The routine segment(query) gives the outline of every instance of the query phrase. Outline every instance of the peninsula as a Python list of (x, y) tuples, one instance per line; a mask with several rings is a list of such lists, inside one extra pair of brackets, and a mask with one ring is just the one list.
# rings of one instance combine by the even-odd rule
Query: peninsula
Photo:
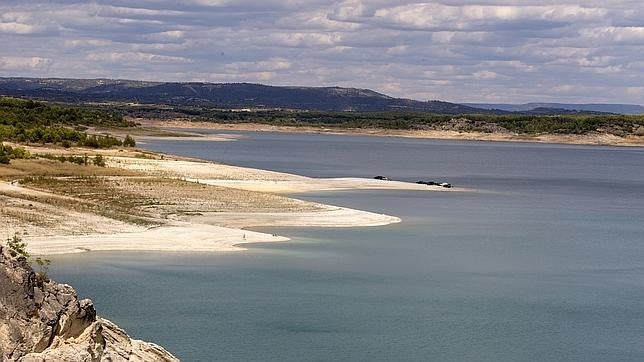
[[(118, 132), (141, 133), (132, 122), (104, 113), (89, 113), (83, 109), (6, 99), (5, 104), (7, 142), (3, 146), (6, 162), (0, 165), (0, 220), (4, 226), (0, 231), (1, 238), (19, 235), (28, 243), (30, 252), (37, 254), (55, 254), (105, 250), (188, 251), (241, 251), (245, 243), (287, 241), (286, 237), (247, 230), (248, 227), (269, 226), (357, 227), (384, 225), (401, 221), (394, 216), (299, 200), (285, 195), (289, 193), (360, 189), (391, 189), (447, 192), (460, 190), (404, 182), (354, 178), (319, 179), (284, 173), (218, 164), (212, 162), (150, 152), (132, 147), (134, 139), (128, 135), (118, 136)], [(52, 118), (61, 119), (61, 114), (69, 116), (69, 124), (86, 123), (75, 130), (59, 124), (52, 124)], [(16, 114), (27, 114), (35, 121), (25, 126)], [(116, 136), (99, 132), (97, 128), (107, 126), (116, 132)]]

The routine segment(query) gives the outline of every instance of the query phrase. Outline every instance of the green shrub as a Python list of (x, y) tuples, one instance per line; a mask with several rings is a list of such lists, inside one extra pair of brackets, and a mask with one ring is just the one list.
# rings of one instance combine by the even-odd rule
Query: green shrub
[(7, 247), (14, 253), (22, 256), (26, 258), (31, 257), (27, 250), (27, 243), (23, 241), (19, 234), (17, 233), (11, 238), (7, 238), (6, 243)]
[(93, 164), (96, 166), (101, 167), (105, 167), (106, 165), (104, 158), (102, 155), (96, 155), (93, 160)]
[(0, 144), (0, 164), (9, 164), (11, 159), (28, 159), (32, 157), (29, 151), (21, 147), (13, 147), (2, 144)]
[(123, 146), (128, 147), (135, 147), (136, 145), (136, 143), (134, 139), (128, 134), (123, 141)]

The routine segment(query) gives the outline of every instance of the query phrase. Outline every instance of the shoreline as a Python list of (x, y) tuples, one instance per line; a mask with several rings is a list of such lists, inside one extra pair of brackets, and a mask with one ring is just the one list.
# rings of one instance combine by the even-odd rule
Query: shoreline
[[(160, 224), (152, 226), (136, 225), (107, 214), (75, 208), (61, 208), (60, 204), (73, 204), (88, 203), (81, 196), (67, 193), (78, 186), (73, 182), (83, 182), (73, 177), (50, 177), (43, 186), (29, 184), (25, 185), (6, 179), (0, 185), (0, 198), (5, 205), (0, 212), (0, 220), (8, 226), (1, 235), (4, 240), (18, 230), (33, 255), (49, 255), (99, 251), (227, 252), (247, 250), (242, 244), (289, 241), (287, 237), (252, 231), (246, 228), (269, 226), (292, 227), (330, 227), (337, 228), (382, 226), (402, 222), (399, 217), (302, 200), (280, 194), (343, 190), (410, 190), (434, 192), (467, 191), (404, 182), (357, 178), (319, 179), (279, 172), (221, 164), (158, 153), (145, 153), (159, 158), (138, 158), (132, 155), (125, 156), (119, 149), (104, 153), (107, 166), (96, 171), (117, 173), (117, 176), (104, 175), (96, 176), (99, 183), (106, 183), (110, 193), (132, 198), (131, 191), (148, 192), (133, 200), (145, 200), (144, 196), (155, 195), (153, 206), (163, 216), (155, 219)], [(19, 227), (7, 212), (12, 210), (22, 212), (27, 221)], [(37, 151), (59, 153), (63, 150), (44, 147), (29, 147)], [(111, 212), (109, 205), (98, 203), (98, 207)], [(206, 205), (210, 201), (215, 202), (213, 207)], [(74, 190), (82, 195), (89, 192)], [(219, 201), (208, 199), (225, 197)], [(157, 184), (156, 189), (148, 189)], [(33, 222), (37, 219), (42, 225)]]
[[(401, 130), (379, 129), (362, 129), (350, 128), (342, 129), (307, 126), (278, 126), (256, 123), (243, 123), (233, 124), (179, 120), (134, 119), (144, 127), (150, 127), (160, 129), (184, 129), (188, 130), (203, 129), (229, 131), (245, 131), (324, 134), (337, 135), (372, 136), (448, 140), (477, 141), (510, 142), (550, 144), (599, 146), (644, 147), (644, 136), (633, 136), (623, 137), (607, 134), (581, 135), (556, 135), (552, 134), (540, 135), (523, 135), (508, 133), (465, 132), (441, 130)], [(150, 136), (147, 138), (168, 138), (164, 136)], [(206, 136), (227, 138), (221, 135), (213, 136)]]

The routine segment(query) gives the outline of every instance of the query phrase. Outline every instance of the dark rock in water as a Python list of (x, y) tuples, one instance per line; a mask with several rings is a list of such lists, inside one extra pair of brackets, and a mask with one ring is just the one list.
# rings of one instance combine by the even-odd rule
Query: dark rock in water
[(430, 186), (439, 185), (439, 183), (432, 181), (418, 181), (415, 183), (420, 184), (428, 185)]
[(79, 300), (75, 291), (71, 286), (39, 278), (28, 264), (25, 258), (16, 255), (6, 247), (0, 246), (0, 361), (177, 361), (178, 359), (156, 344), (131, 339), (123, 330), (108, 320), (98, 317), (90, 299)]
[(448, 183), (442, 182), (444, 183), (440, 183), (432, 181), (421, 181), (423, 180), (415, 182), (418, 184), (422, 184), (430, 186), (441, 186), (445, 188), (452, 188), (452, 185)]

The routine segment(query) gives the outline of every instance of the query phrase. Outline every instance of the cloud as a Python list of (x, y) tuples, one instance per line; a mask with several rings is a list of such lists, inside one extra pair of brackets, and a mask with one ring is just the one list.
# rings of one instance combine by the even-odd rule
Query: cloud
[(15, 57), (9, 56), (7, 57), (0, 57), (0, 70), (21, 71), (26, 71), (45, 68), (50, 64), (50, 60), (45, 58), (39, 57)]
[(289, 85), (350, 86), (378, 90), (395, 96), (456, 101), (502, 101), (641, 102), (644, 67), (641, 55), (644, 51), (644, 11), (639, 0), (581, 0), (564, 2), (557, 0), (449, 0), (419, 2), (400, 0), (185, 0), (98, 0), (90, 2), (77, 0), (0, 1), (0, 39), (5, 50), (0, 57), (0, 76), (105, 77), (176, 81), (242, 81)]

